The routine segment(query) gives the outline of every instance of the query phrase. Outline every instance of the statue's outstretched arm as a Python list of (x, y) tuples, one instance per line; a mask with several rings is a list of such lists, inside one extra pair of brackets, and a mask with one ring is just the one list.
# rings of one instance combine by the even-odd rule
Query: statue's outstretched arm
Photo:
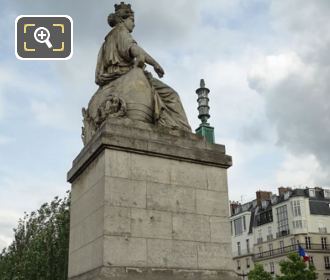
[(130, 51), (133, 58), (134, 57), (136, 60), (136, 65), (139, 67), (143, 67), (144, 63), (146, 63), (152, 66), (153, 66), (154, 70), (160, 78), (163, 77), (164, 73), (165, 73), (163, 69), (155, 59), (151, 57), (148, 53), (136, 44), (135, 44), (131, 47)]

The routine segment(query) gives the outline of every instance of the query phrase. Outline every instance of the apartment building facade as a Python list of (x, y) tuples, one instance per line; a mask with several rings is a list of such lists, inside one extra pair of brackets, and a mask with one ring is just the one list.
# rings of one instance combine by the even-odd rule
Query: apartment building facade
[(237, 203), (231, 203), (232, 248), (236, 271), (243, 279), (247, 279), (248, 272), (253, 268), (255, 263), (259, 263), (263, 265), (265, 270), (275, 275), (280, 273), (280, 269), (279, 262), (284, 259), (291, 252), (298, 252), (298, 245), (302, 246), (310, 257), (310, 264), (315, 265), (318, 275), (318, 279), (325, 280), (330, 280), (330, 189), (315, 188), (295, 189), (280, 187), (278, 195), (272, 195), (270, 192), (258, 191), (255, 200), (242, 205)]

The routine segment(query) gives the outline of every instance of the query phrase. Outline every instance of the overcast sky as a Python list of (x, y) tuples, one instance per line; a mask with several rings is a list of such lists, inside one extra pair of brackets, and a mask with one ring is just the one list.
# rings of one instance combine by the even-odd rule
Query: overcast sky
[[(136, 28), (133, 35), (140, 45), (157, 59), (165, 70), (164, 81), (179, 92), (191, 125), (195, 129), (199, 124), (195, 91), (201, 78), (205, 78), (206, 86), (210, 89), (211, 123), (215, 128), (216, 142), (226, 145), (227, 153), (233, 156), (233, 165), (229, 170), (229, 195), (231, 200), (247, 201), (255, 198), (255, 191), (259, 189), (275, 191), (280, 185), (296, 187), (315, 186), (330, 187), (330, 158), (329, 154), (330, 130), (330, 16), (330, 0), (324, 0), (156, 0), (130, 0), (136, 16)], [(69, 169), (72, 161), (82, 148), (80, 136), (82, 123), (81, 111), (98, 87), (93, 83), (97, 52), (110, 28), (106, 20), (115, 2), (111, 0), (88, 1), (58, 0), (0, 0), (0, 239), (0, 248), (8, 244), (12, 237), (12, 230), (23, 213), (37, 209), (44, 202), (49, 201), (56, 195), (63, 196), (70, 187), (66, 180), (66, 173)], [(14, 25), (16, 16), (24, 14), (62, 14), (72, 16), (74, 24), (74, 53), (72, 59), (67, 61), (21, 61), (16, 59), (14, 49)]]

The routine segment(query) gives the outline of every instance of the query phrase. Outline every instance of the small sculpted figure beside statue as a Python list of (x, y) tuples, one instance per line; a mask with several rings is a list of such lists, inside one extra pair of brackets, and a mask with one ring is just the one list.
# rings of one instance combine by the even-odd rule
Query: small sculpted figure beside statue
[(98, 54), (95, 76), (95, 81), (99, 88), (90, 101), (87, 109), (83, 108), (84, 125), (82, 135), (84, 145), (88, 142), (103, 122), (109, 118), (127, 118), (132, 120), (145, 122), (159, 126), (192, 132), (189, 124), (178, 93), (170, 87), (158, 79), (154, 78), (151, 73), (145, 70), (146, 64), (151, 65), (160, 79), (165, 73), (159, 63), (142, 48), (137, 43), (133, 38), (131, 34), (135, 26), (134, 21), (134, 13), (131, 8), (130, 4), (121, 3), (115, 6), (115, 12), (108, 15), (108, 24), (112, 27), (111, 31), (107, 34)]

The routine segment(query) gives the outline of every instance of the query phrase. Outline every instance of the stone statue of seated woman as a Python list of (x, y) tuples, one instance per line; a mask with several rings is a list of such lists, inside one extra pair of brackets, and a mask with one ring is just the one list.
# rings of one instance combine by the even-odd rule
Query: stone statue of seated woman
[(108, 16), (108, 22), (112, 29), (107, 35), (100, 49), (98, 56), (95, 77), (95, 81), (99, 88), (90, 101), (87, 109), (83, 108), (84, 123), (83, 134), (83, 141), (86, 144), (102, 123), (108, 118), (128, 117), (129, 119), (152, 123), (156, 125), (180, 130), (191, 131), (187, 118), (178, 94), (171, 88), (159, 80), (153, 77), (151, 73), (145, 71), (146, 64), (153, 66), (154, 70), (157, 74), (159, 78), (163, 77), (164, 71), (157, 61), (141, 48), (133, 38), (131, 34), (134, 28), (134, 14), (130, 5), (123, 2), (115, 6), (115, 12)]

